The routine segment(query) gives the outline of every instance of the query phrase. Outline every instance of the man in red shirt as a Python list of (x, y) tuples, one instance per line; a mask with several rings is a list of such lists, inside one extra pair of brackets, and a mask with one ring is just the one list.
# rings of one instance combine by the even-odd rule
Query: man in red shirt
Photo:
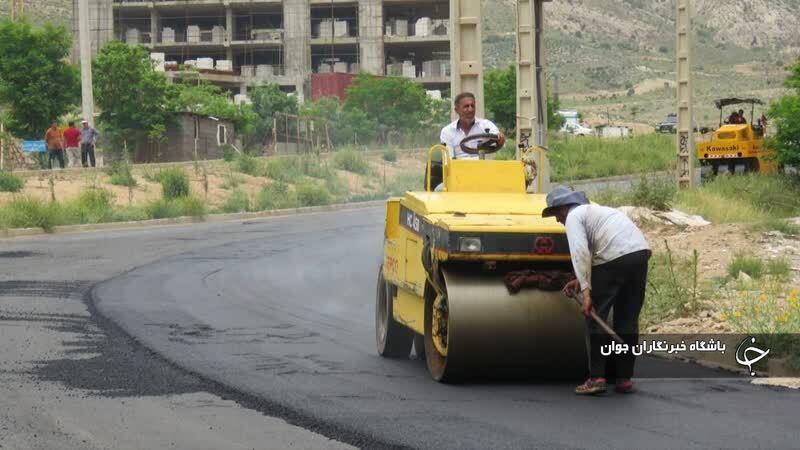
[(68, 124), (68, 128), (63, 132), (64, 139), (66, 144), (66, 151), (70, 167), (77, 167), (81, 166), (80, 157), (80, 131), (75, 126), (74, 122), (70, 121)]

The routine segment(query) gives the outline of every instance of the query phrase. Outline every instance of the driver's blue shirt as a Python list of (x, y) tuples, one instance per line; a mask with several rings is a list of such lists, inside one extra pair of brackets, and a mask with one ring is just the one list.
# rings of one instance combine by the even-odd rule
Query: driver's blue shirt
[[(465, 137), (473, 135), (487, 133), (487, 128), (489, 133), (498, 134), (499, 130), (494, 123), (486, 119), (476, 118), (469, 132), (465, 134), (463, 130), (458, 125), (458, 119), (442, 128), (440, 136), (440, 142), (447, 147), (451, 158), (460, 159), (478, 159), (478, 155), (466, 153), (462, 151), (459, 144)], [(475, 148), (480, 141), (475, 141), (465, 144), (471, 148)]]

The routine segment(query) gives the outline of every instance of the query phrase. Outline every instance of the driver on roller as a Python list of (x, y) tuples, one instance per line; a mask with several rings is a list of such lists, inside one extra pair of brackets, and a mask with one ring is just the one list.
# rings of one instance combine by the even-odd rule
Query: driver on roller
[[(474, 94), (466, 91), (457, 95), (454, 99), (454, 110), (460, 118), (441, 129), (440, 142), (447, 147), (451, 158), (458, 159), (479, 159), (478, 153), (472, 154), (462, 151), (460, 144), (463, 139), (469, 136), (488, 133), (497, 135), (498, 144), (501, 148), (505, 141), (505, 137), (494, 123), (486, 119), (476, 118), (476, 102)], [(474, 148), (481, 144), (480, 140), (464, 143), (467, 147)]]

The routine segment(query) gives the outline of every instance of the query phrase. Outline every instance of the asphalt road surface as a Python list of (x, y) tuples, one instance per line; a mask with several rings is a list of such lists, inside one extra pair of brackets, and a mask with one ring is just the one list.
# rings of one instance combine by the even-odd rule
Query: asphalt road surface
[[(641, 378), (637, 394), (589, 398), (572, 395), (574, 383), (492, 382), (446, 385), (432, 382), (421, 360), (385, 360), (376, 355), (374, 340), (374, 289), (382, 249), (383, 211), (381, 207), (223, 224), (205, 224), (124, 232), (104, 232), (2, 241), (5, 252), (34, 252), (26, 257), (15, 257), (15, 269), (2, 275), (6, 279), (63, 280), (83, 287), (90, 316), (104, 329), (123, 330), (135, 340), (124, 345), (145, 346), (128, 358), (93, 360), (91, 370), (118, 374), (116, 390), (133, 386), (131, 396), (148, 395), (147, 389), (184, 377), (203, 386), (182, 391), (202, 390), (316, 433), (295, 438), (301, 447), (347, 443), (361, 447), (478, 448), (796, 448), (800, 435), (799, 392), (752, 385), (745, 377), (705, 378), (709, 371), (676, 363), (643, 360), (638, 368)], [(68, 380), (82, 369), (77, 359), (67, 368), (47, 366), (38, 373), (39, 378)], [(114, 353), (114, 343), (105, 342), (106, 352)], [(697, 378), (673, 377), (696, 372)]]

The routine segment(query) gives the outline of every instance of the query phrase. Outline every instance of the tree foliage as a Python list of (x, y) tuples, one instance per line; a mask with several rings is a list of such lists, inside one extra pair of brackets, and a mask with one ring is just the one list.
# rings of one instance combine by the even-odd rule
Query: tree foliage
[(175, 85), (168, 83), (164, 74), (155, 71), (154, 66), (146, 49), (140, 46), (130, 46), (121, 42), (111, 42), (102, 48), (93, 62), (93, 74), (95, 101), (101, 111), (100, 120), (113, 141), (118, 141), (123, 136), (133, 136), (143, 134), (152, 139), (163, 139), (167, 124), (171, 122), (178, 107), (176, 100), (179, 94), (179, 88)]
[(778, 155), (778, 161), (782, 164), (800, 166), (800, 60), (789, 68), (790, 74), (785, 81), (785, 86), (794, 90), (794, 93), (784, 96), (770, 107), (768, 114), (777, 128), (776, 135), (769, 139), (767, 146), (776, 150)]
[(232, 121), (236, 127), (237, 133), (246, 134), (251, 132), (257, 120), (257, 116), (250, 105), (237, 105), (231, 102), (227, 95), (218, 87), (205, 82), (198, 85), (188, 84), (178, 85), (177, 111), (185, 111)]
[(375, 130), (376, 134), (381, 142), (386, 142), (391, 132), (403, 133), (413, 133), (423, 127), (430, 126), (435, 107), (435, 103), (426, 93), (422, 86), (407, 78), (399, 77), (379, 77), (367, 74), (360, 74), (354, 78), (352, 83), (347, 90), (347, 97), (343, 106), (343, 112), (354, 122), (360, 122), (358, 128), (362, 130)]
[(69, 54), (71, 43), (70, 35), (65, 28), (48, 25), (35, 30), (27, 21), (13, 22), (4, 19), (0, 24), (0, 100), (8, 106), (8, 130), (14, 134), (25, 139), (41, 138), (49, 124), (67, 112), (79, 99), (79, 75), (77, 69), (67, 64), (65, 60)]
[[(516, 129), (516, 67), (512, 65), (504, 69), (491, 69), (484, 76), (484, 95), (489, 118), (495, 121), (498, 126), (509, 135)], [(547, 95), (547, 121), (548, 129), (557, 130), (563, 125), (564, 119), (556, 113), (561, 106), (557, 100)]]
[(298, 103), (295, 97), (289, 95), (281, 90), (279, 85), (275, 84), (251, 88), (249, 92), (253, 110), (256, 115), (256, 122), (250, 138), (252, 142), (263, 146), (271, 137), (273, 130), (273, 120), (276, 113), (297, 114), (298, 110)]

